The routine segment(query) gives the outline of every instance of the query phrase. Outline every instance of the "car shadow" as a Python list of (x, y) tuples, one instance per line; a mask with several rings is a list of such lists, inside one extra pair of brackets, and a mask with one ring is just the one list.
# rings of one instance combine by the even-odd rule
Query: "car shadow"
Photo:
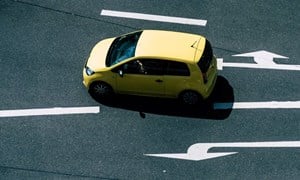
[[(141, 118), (145, 118), (147, 113), (163, 115), (171, 116), (175, 116), (195, 118), (206, 119), (223, 120), (227, 118), (230, 114), (232, 110), (232, 105), (234, 101), (234, 94), (233, 89), (225, 78), (221, 76), (218, 76), (215, 88), (208, 100), (195, 106), (188, 106), (180, 104), (178, 100), (162, 98), (155, 98), (135, 96), (123, 95), (115, 95), (114, 98), (108, 101), (104, 101), (100, 99), (94, 98), (97, 102), (110, 107), (125, 109), (139, 112)], [(223, 102), (227, 104), (226, 108), (215, 109), (214, 106), (215, 103), (221, 103)]]

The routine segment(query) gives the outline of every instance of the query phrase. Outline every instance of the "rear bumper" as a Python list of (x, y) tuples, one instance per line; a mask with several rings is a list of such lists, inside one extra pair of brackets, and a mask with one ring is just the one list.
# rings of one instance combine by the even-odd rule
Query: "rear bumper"
[(210, 96), (214, 89), (216, 84), (218, 74), (217, 76), (217, 73), (215, 73), (215, 76), (214, 76), (212, 81), (210, 85), (208, 87), (206, 93), (207, 96), (203, 98), (206, 99)]

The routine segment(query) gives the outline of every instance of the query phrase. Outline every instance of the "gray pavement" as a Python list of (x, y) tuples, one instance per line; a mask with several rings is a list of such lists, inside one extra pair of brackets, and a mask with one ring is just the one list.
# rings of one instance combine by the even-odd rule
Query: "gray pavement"
[[(300, 4), (295, 1), (204, 1), (193, 0), (184, 3), (176, 0), (158, 1), (117, 0), (113, 1), (100, 0), (82, 1), (36, 1), (32, 0), (16, 1), (5, 0), (0, 2), (0, 73), (1, 77), (0, 92), (0, 110), (64, 107), (100, 106), (100, 114), (89, 114), (0, 118), (0, 179), (300, 179), (300, 149), (283, 147), (279, 148), (234, 148), (230, 147), (212, 148), (208, 152), (240, 152), (235, 155), (200, 161), (193, 161), (144, 156), (144, 154), (185, 153), (190, 146), (197, 143), (234, 142), (300, 141), (300, 109), (234, 109), (222, 111), (203, 106), (192, 109), (186, 109), (169, 100), (133, 97), (120, 97), (118, 102), (107, 104), (100, 103), (91, 98), (82, 84), (82, 68), (91, 49), (99, 40), (139, 29), (163, 29), (203, 34), (211, 41), (215, 55), (227, 62), (254, 63), (253, 58), (233, 57), (232, 55), (262, 50), (273, 52), (290, 58), (287, 60), (275, 59), (276, 63), (300, 65), (300, 49), (299, 44), (300, 30)], [(300, 101), (300, 71), (234, 68), (225, 67), (219, 73), (219, 79), (212, 100), (218, 102), (296, 101)], [(100, 16), (102, 9), (204, 19), (208, 22), (206, 27)]]

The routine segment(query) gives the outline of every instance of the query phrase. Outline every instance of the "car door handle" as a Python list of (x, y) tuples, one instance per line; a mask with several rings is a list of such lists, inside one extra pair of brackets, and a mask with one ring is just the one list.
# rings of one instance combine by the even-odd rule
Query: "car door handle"
[(158, 80), (154, 80), (159, 83), (163, 82), (164, 81), (160, 79), (156, 79)]

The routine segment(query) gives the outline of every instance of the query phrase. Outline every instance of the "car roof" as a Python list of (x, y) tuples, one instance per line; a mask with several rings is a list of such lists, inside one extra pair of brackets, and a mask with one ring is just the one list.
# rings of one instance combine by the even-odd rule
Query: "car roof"
[(146, 57), (166, 59), (171, 59), (185, 62), (190, 63), (198, 62), (203, 52), (205, 45), (206, 41), (204, 37), (200, 35), (187, 33), (170, 31), (156, 30), (143, 30), (138, 42), (135, 53), (135, 57)]

